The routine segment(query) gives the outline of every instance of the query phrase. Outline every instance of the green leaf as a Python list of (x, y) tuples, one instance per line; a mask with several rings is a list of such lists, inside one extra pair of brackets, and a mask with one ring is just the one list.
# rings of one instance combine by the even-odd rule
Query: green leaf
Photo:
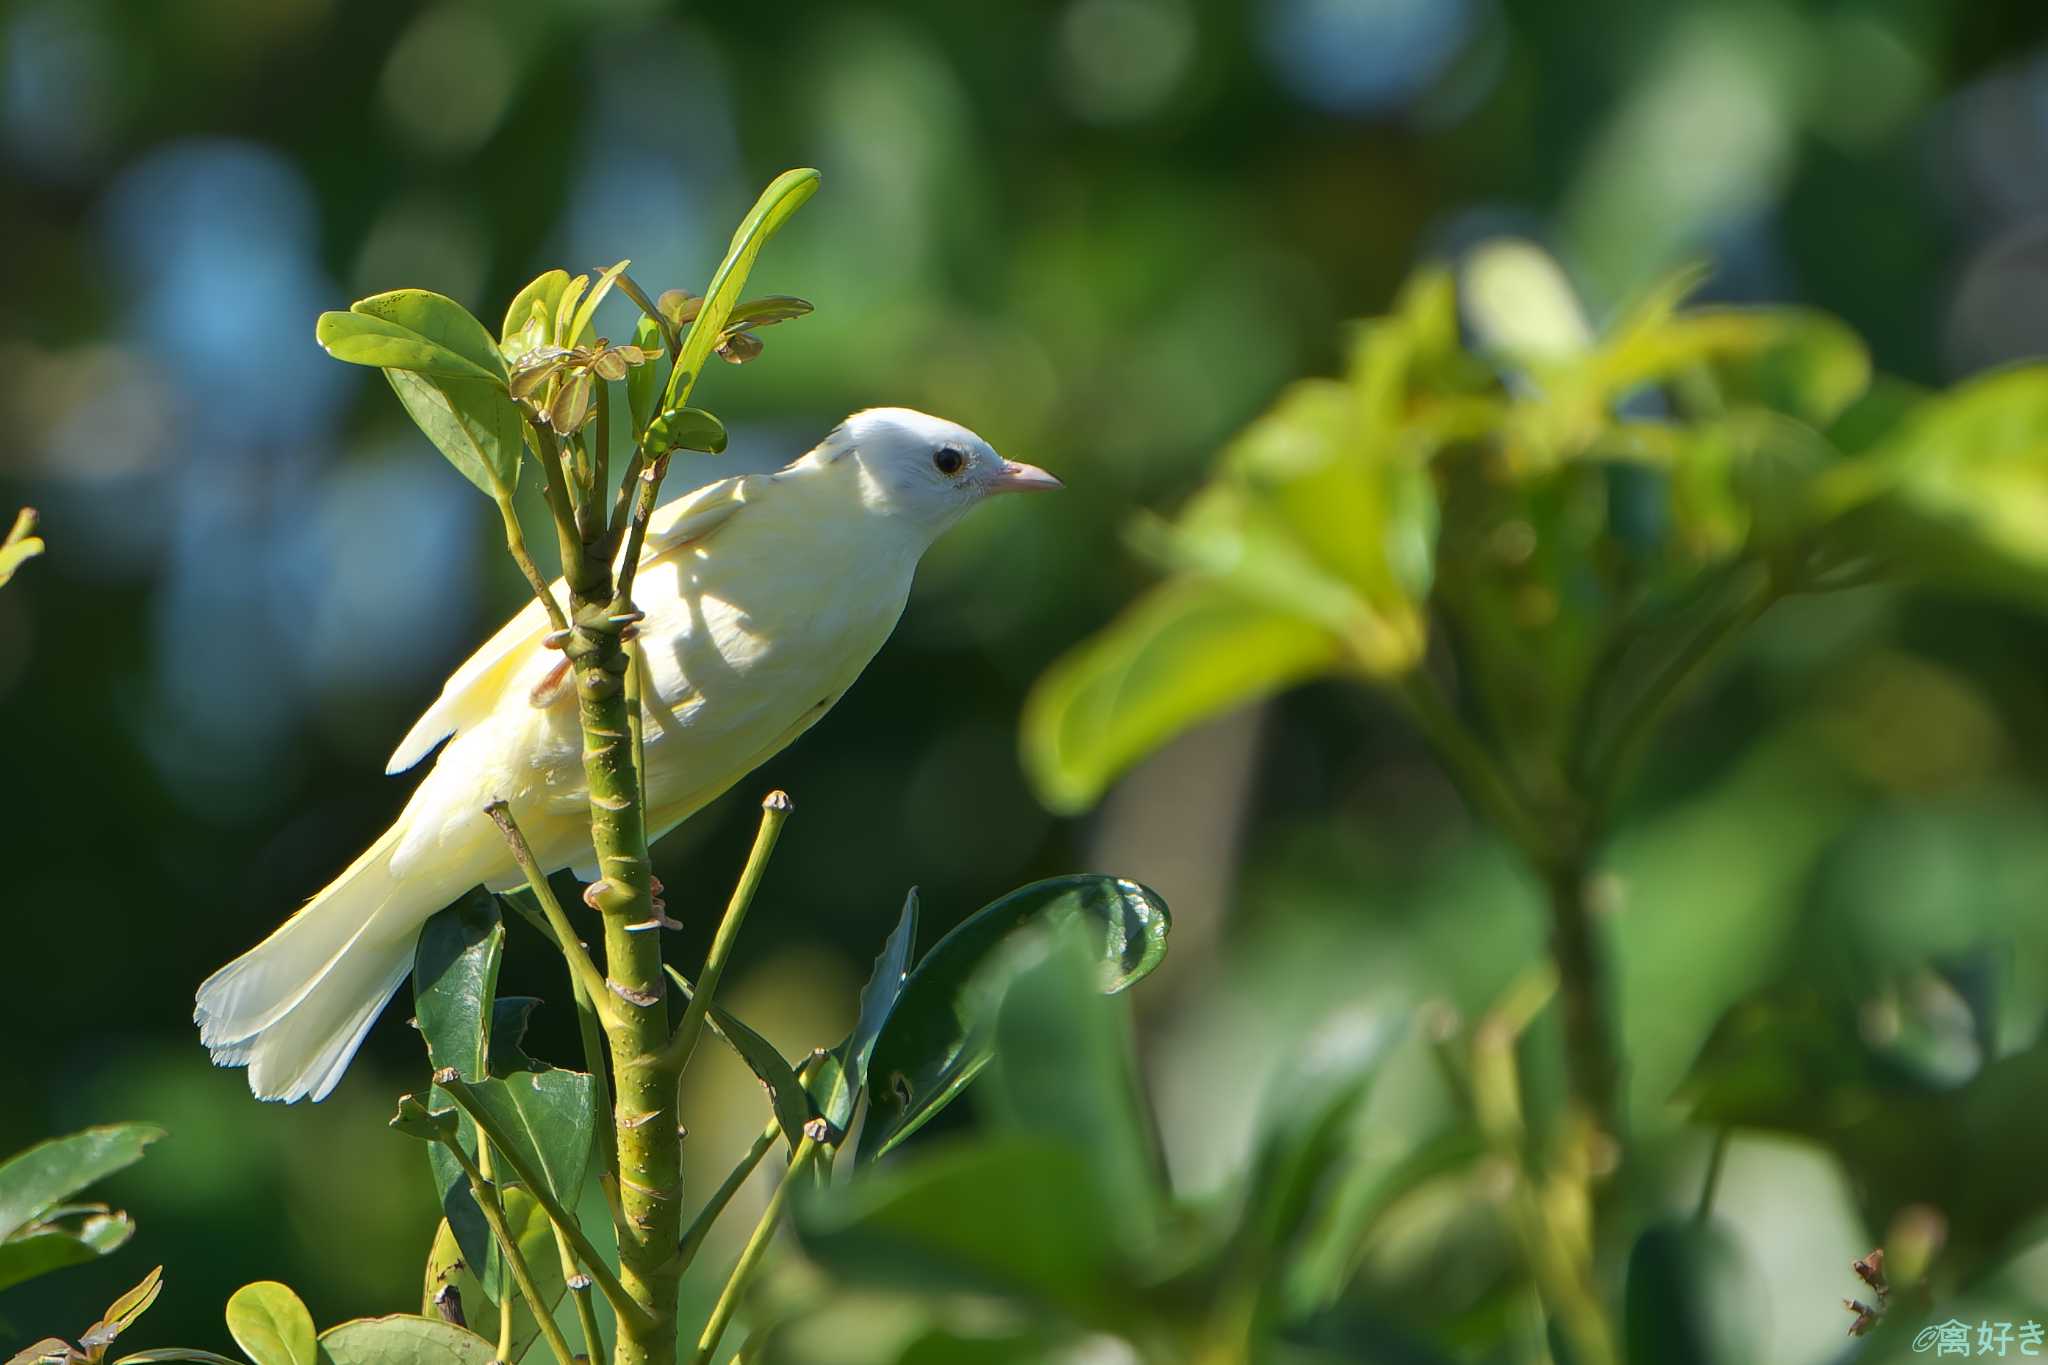
[(121, 1295), (108, 1307), (99, 1323), (86, 1334), (95, 1340), (80, 1343), (88, 1346), (110, 1342), (152, 1306), (162, 1291), (162, 1267), (158, 1266), (133, 1287)]
[(737, 229), (677, 355), (663, 400), (663, 408), (679, 407), (688, 396), (704, 364), (718, 344), (763, 245), (816, 191), (820, 178), (817, 170), (805, 168), (783, 172), (767, 187)]
[(435, 1143), (456, 1135), (460, 1127), (456, 1112), (448, 1108), (431, 1109), (414, 1095), (407, 1094), (399, 1099), (396, 1111), (388, 1126), (402, 1134)]
[(549, 1070), (548, 1064), (536, 1060), (524, 1051), (523, 1042), (533, 1014), (542, 1002), (539, 998), (526, 996), (498, 997), (493, 1003), (488, 1048), (488, 1075), (500, 1077), (516, 1072)]
[(506, 930), (494, 897), (478, 887), (454, 905), (428, 919), (416, 943), (413, 975), (416, 1023), (424, 1039), (433, 1068), (453, 1068), (466, 1080), (484, 1080), (491, 1048), (490, 1025)]
[(1012, 1137), (946, 1150), (796, 1201), (796, 1224), (807, 1254), (848, 1281), (908, 1288), (923, 1293), (958, 1291), (1005, 1295), (1055, 1307), (1085, 1322), (1113, 1325), (1127, 1319), (1132, 1307), (1131, 1276), (1119, 1270), (1119, 1252), (1110, 1234), (1111, 1212), (1098, 1203), (1089, 1170), (1079, 1153), (1043, 1139)]
[(2015, 598), (2035, 607), (2048, 606), (2048, 366), (2034, 365), (2006, 370), (1959, 386), (1911, 407), (1870, 451), (1830, 472), (1818, 495), (1824, 509), (1849, 518), (1842, 531), (1877, 557), (1901, 561), (1922, 580)]
[(544, 329), (538, 344), (560, 344), (554, 330), (553, 320), (557, 314), (562, 296), (570, 281), (566, 270), (556, 268), (543, 273), (528, 284), (514, 297), (505, 314), (500, 339), (509, 348), (517, 335), (523, 332), (536, 315), (544, 319)]
[(243, 1365), (243, 1363), (208, 1351), (179, 1347), (150, 1349), (125, 1355), (116, 1360), (112, 1365), (159, 1365), (164, 1362), (196, 1362), (200, 1365)]
[(900, 997), (915, 948), (918, 913), (918, 893), (914, 887), (908, 893), (898, 921), (878, 955), (860, 993), (856, 1027), (829, 1054), (820, 1058), (808, 1087), (816, 1110), (836, 1132), (846, 1132), (865, 1084), (875, 1043)]
[(384, 318), (353, 312), (328, 311), (321, 314), (316, 323), (316, 339), (334, 358), (353, 364), (417, 373), (436, 378), (493, 382), (502, 387), (505, 380), (486, 368), (408, 328)]
[(644, 315), (637, 321), (632, 342), (650, 357), (648, 362), (634, 367), (627, 376), (628, 403), (634, 434), (644, 432), (654, 415), (660, 375), (651, 357), (657, 356), (663, 346), (663, 336), (660, 326), (652, 319)]
[(584, 345), (586, 336), (592, 335), (592, 324), (597, 307), (609, 293), (620, 275), (630, 265), (630, 260), (621, 260), (601, 273), (587, 295), (576, 310), (571, 328), (559, 339), (561, 344), (568, 347)]
[(384, 374), (417, 426), (465, 478), (485, 493), (499, 500), (509, 497), (516, 486), (523, 454), (523, 426), (519, 410), (499, 383), (472, 379), (432, 379), (400, 369), (385, 369)]
[[(778, 1124), (793, 1152), (802, 1138), (805, 1127), (813, 1115), (805, 1087), (776, 1047), (760, 1034), (714, 1001), (707, 1010), (707, 1022), (715, 1035), (728, 1045), (763, 1085), (768, 1094)], [(664, 967), (687, 1001), (695, 995), (692, 984), (672, 967)]]
[(1715, 1291), (1744, 1278), (1741, 1246), (1716, 1224), (1668, 1219), (1645, 1228), (1629, 1254), (1624, 1299), (1625, 1358), (1633, 1365), (1735, 1365), (1761, 1358), (1766, 1345), (1754, 1321), (1736, 1309), (1742, 1299)]
[(318, 1365), (319, 1357), (313, 1322), (306, 1308), (292, 1290), (279, 1282), (265, 1281), (243, 1286), (228, 1300), (225, 1317), (230, 1334), (255, 1365)]
[(318, 1338), (320, 1365), (486, 1365), (494, 1359), (494, 1344), (470, 1331), (434, 1319), (410, 1315), (394, 1315), (370, 1319), (358, 1319), (330, 1328)]
[(402, 289), (368, 297), (351, 304), (350, 314), (381, 321), (423, 339), (426, 343), (459, 357), (481, 375), (494, 379), (502, 386), (508, 377), (503, 355), (486, 328), (461, 305), (446, 296), (420, 289)]
[(860, 1161), (869, 1163), (889, 1151), (951, 1102), (990, 1059), (992, 1039), (987, 995), (980, 971), (1019, 929), (1079, 920), (1093, 936), (1103, 993), (1118, 993), (1151, 972), (1164, 957), (1171, 916), (1158, 894), (1134, 882), (1096, 874), (1049, 879), (1021, 888), (983, 908), (941, 939), (910, 973), (873, 1047), (868, 1076), (869, 1112), (861, 1143)]
[(45, 551), (45, 541), (33, 534), (37, 524), (37, 514), (31, 509), (24, 509), (18, 515), (12, 527), (0, 541), (0, 586), (5, 586), (22, 564)]
[(719, 454), (726, 448), (727, 435), (721, 421), (709, 412), (695, 408), (669, 408), (659, 415), (647, 430), (650, 455), (661, 455), (675, 449), (685, 449)]
[(100, 1211), (88, 1215), (75, 1227), (53, 1223), (33, 1225), (0, 1243), (0, 1291), (57, 1269), (91, 1262), (122, 1247), (132, 1236), (136, 1226), (126, 1213)]
[(1331, 632), (1306, 619), (1249, 600), (1213, 583), (1183, 577), (1155, 588), (1096, 635), (1057, 661), (1035, 684), (1025, 704), (1021, 742), (1023, 763), (1042, 801), (1057, 812), (1074, 813), (1091, 806), (1122, 772), (1180, 733), (1227, 710), (1338, 668), (1344, 649)]
[(579, 1203), (588, 1170), (594, 1134), (593, 1080), (588, 1074), (559, 1069), (517, 1073), (471, 1085), (470, 1090), (478, 1106), (501, 1128), (564, 1206), (572, 1208)]
[(1094, 925), (1077, 917), (1011, 935), (1011, 947), (988, 969), (1001, 979), (988, 985), (1000, 994), (992, 1029), (990, 1074), (981, 1092), (991, 1118), (1002, 1131), (1047, 1137), (1084, 1156), (1099, 1204), (1110, 1212), (1112, 1234), (1133, 1253), (1149, 1248), (1158, 1235), (1166, 1197), (1164, 1163), (1140, 1091), (1125, 1002), (1100, 994), (1100, 950)]
[(8, 1238), (35, 1220), (69, 1200), (73, 1194), (139, 1160), (147, 1146), (165, 1135), (164, 1130), (151, 1124), (125, 1123), (92, 1128), (37, 1144), (0, 1163), (0, 1239)]

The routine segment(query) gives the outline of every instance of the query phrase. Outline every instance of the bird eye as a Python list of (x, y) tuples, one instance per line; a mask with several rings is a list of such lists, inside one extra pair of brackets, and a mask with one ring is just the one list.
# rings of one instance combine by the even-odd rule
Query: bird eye
[(966, 459), (964, 452), (954, 447), (940, 447), (934, 452), (933, 459), (934, 465), (941, 474), (950, 477), (957, 475), (965, 465)]

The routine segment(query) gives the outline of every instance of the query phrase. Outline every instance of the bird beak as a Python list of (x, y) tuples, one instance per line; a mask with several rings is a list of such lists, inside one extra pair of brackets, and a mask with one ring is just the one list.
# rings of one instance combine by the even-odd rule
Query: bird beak
[(1046, 471), (1032, 465), (1006, 460), (1001, 471), (990, 484), (992, 491), (1001, 492), (1017, 492), (1063, 489), (1063, 482)]

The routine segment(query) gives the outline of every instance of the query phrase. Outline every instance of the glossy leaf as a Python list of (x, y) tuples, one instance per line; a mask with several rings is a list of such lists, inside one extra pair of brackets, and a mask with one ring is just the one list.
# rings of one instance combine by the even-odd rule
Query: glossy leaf
[(501, 331), (501, 340), (509, 351), (515, 337), (524, 331), (537, 316), (543, 320), (543, 333), (538, 338), (538, 344), (558, 344), (552, 323), (569, 280), (567, 271), (557, 268), (543, 273), (528, 284), (514, 297), (505, 314)]
[(1062, 1145), (1035, 1138), (1008, 1137), (938, 1152), (796, 1202), (796, 1222), (805, 1250), (812, 1258), (849, 1281), (933, 1292), (959, 1291), (998, 1294), (1059, 1309), (1085, 1322), (1109, 1325), (1125, 1320), (1133, 1305), (1128, 1275), (1120, 1273), (1110, 1211), (1097, 1202), (1089, 1169), (1079, 1154)]
[(1142, 1100), (1125, 1001), (1100, 994), (1100, 950), (1093, 922), (1068, 918), (1011, 935), (1011, 947), (992, 969), (1000, 979), (989, 986), (1000, 993), (992, 1028), (989, 1074), (980, 1093), (992, 1123), (1002, 1131), (1046, 1137), (1084, 1156), (1100, 1205), (1111, 1212), (1111, 1234), (1132, 1253), (1151, 1247), (1164, 1211), (1166, 1185), (1163, 1159)]
[(319, 1365), (319, 1355), (312, 1318), (304, 1305), (290, 1288), (272, 1280), (243, 1285), (228, 1301), (225, 1314), (229, 1333), (255, 1365)]
[(409, 328), (382, 317), (355, 312), (329, 311), (321, 314), (316, 324), (316, 338), (332, 357), (353, 364), (417, 373), (433, 378), (493, 382), (503, 387), (504, 377)]
[(163, 1285), (162, 1266), (157, 1266), (137, 1284), (117, 1298), (105, 1311), (100, 1322), (89, 1328), (80, 1344), (89, 1347), (111, 1342), (154, 1304), (161, 1293)]
[(238, 1361), (211, 1352), (190, 1348), (170, 1347), (166, 1348), (154, 1348), (124, 1355), (114, 1361), (112, 1365), (163, 1365), (170, 1362), (194, 1362), (198, 1365), (243, 1365)]
[(386, 369), (385, 376), (417, 426), (466, 479), (488, 495), (503, 500), (515, 489), (523, 454), (523, 428), (519, 410), (501, 385), (493, 381), (469, 379), (435, 379), (398, 369)]
[(704, 364), (720, 340), (764, 243), (815, 193), (820, 177), (815, 169), (797, 169), (782, 173), (767, 187), (737, 229), (683, 341), (664, 396), (663, 408), (678, 408), (688, 396)]
[(410, 1315), (394, 1315), (378, 1318), (354, 1320), (329, 1329), (319, 1337), (320, 1365), (486, 1365), (494, 1359), (494, 1344), (469, 1331), (435, 1319)]
[(594, 1132), (593, 1080), (588, 1074), (552, 1068), (541, 1072), (517, 1072), (473, 1085), (470, 1090), (480, 1108), (490, 1115), (564, 1205), (573, 1208), (580, 1200), (591, 1157)]
[(514, 1072), (547, 1070), (548, 1064), (536, 1060), (524, 1051), (523, 1042), (534, 1011), (543, 1003), (538, 997), (508, 996), (493, 1000), (488, 1051), (488, 1073), (493, 1076), (504, 1076)]
[(586, 338), (591, 335), (596, 310), (612, 289), (618, 278), (630, 264), (630, 260), (621, 260), (601, 273), (577, 308), (573, 320), (573, 324), (559, 339), (562, 345), (573, 347), (586, 344)]
[(627, 393), (633, 433), (644, 432), (654, 415), (660, 380), (659, 368), (652, 362), (662, 351), (662, 332), (655, 320), (643, 315), (635, 326), (634, 342), (648, 357), (647, 363), (635, 366), (627, 376)]
[(32, 509), (24, 509), (18, 515), (13, 525), (0, 540), (0, 586), (5, 586), (20, 567), (30, 559), (45, 552), (45, 542), (33, 533), (37, 525), (37, 515)]
[(490, 1051), (490, 1023), (506, 933), (495, 898), (478, 887), (452, 906), (428, 919), (416, 943), (413, 979), (416, 1019), (434, 1069), (453, 1067), (465, 1080), (483, 1080)]
[(795, 296), (775, 295), (745, 300), (734, 306), (728, 318), (727, 329), (766, 326), (804, 316), (814, 311), (814, 304)]
[(988, 1062), (993, 1042), (982, 970), (1019, 930), (1079, 921), (1091, 935), (1101, 969), (1098, 989), (1115, 994), (1146, 976), (1164, 958), (1171, 915), (1156, 893), (1134, 882), (1102, 876), (1079, 875), (1046, 880), (1024, 887), (982, 909), (940, 940), (911, 971), (874, 1045), (868, 1076), (869, 1112), (859, 1154), (863, 1162), (875, 1160), (914, 1132), (948, 1104)]
[(39, 1143), (0, 1163), (0, 1239), (8, 1238), (69, 1200), (75, 1193), (139, 1160), (148, 1145), (164, 1136), (164, 1130), (151, 1124), (127, 1123), (91, 1128)]
[(866, 1083), (874, 1045), (900, 997), (915, 950), (918, 913), (918, 892), (911, 888), (896, 924), (876, 959), (870, 974), (861, 991), (856, 1026), (838, 1046), (818, 1056), (807, 1087), (816, 1110), (836, 1132), (845, 1133)]
[(666, 410), (656, 418), (648, 430), (648, 446), (650, 453), (657, 456), (679, 448), (720, 454), (726, 448), (727, 436), (723, 423), (711, 413), (697, 408), (684, 407)]
[(350, 314), (376, 319), (425, 339), (428, 343), (456, 355), (482, 375), (496, 380), (501, 386), (508, 376), (503, 355), (487, 329), (454, 299), (422, 289), (400, 289), (359, 300), (351, 305)]
[(1176, 735), (1223, 712), (1338, 668), (1344, 653), (1340, 641), (1326, 629), (1307, 619), (1253, 601), (1213, 583), (1184, 577), (1153, 589), (1096, 635), (1058, 660), (1035, 684), (1025, 704), (1021, 736), (1023, 764), (1041, 800), (1055, 811), (1073, 813), (1091, 806), (1118, 775)]

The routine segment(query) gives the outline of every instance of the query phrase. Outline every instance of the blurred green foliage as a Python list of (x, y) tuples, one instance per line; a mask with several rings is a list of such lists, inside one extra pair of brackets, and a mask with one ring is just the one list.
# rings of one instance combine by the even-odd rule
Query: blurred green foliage
[[(421, 1072), (415, 1039), (383, 1027), (347, 1085), (319, 1110), (249, 1110), (236, 1077), (210, 1073), (188, 1034), (190, 985), (343, 865), (404, 799), (376, 763), (455, 663), (522, 597), (467, 489), (426, 462), (380, 386), (354, 384), (304, 339), (304, 320), (329, 302), (415, 283), (478, 307), (558, 260), (593, 268), (631, 248), (654, 278), (684, 278), (770, 171), (816, 163), (834, 185), (781, 239), (760, 285), (802, 291), (819, 309), (746, 384), (717, 387), (733, 450), (701, 475), (792, 457), (855, 405), (903, 401), (958, 418), (1068, 480), (1060, 517), (991, 514), (935, 554), (899, 636), (830, 720), (760, 777), (835, 815), (796, 829), (730, 998), (788, 1054), (851, 1028), (853, 991), (908, 879), (960, 910), (1031, 877), (1107, 865), (1157, 886), (1177, 909), (1175, 957), (1139, 995), (1138, 1044), (1176, 1191), (1197, 1202), (1237, 1189), (1254, 1143), (1253, 1096), (1330, 1020), (1433, 1003), (1477, 1018), (1542, 948), (1541, 893), (1473, 822), (1389, 705), (1354, 687), (1310, 684), (1142, 763), (1091, 820), (1045, 816), (1017, 772), (1013, 727), (1028, 682), (1157, 577), (1118, 540), (1135, 507), (1177, 505), (1225, 443), (1297, 377), (1343, 370), (1342, 318), (1382, 314), (1414, 264), (1511, 229), (1553, 247), (1598, 321), (1678, 258), (1714, 255), (1713, 305), (1795, 300), (1846, 319), (1901, 397), (2040, 351), (2040, 7), (2029, 0), (1386, 5), (1080, 0), (1044, 7), (581, 8), (25, 0), (5, 13), (3, 395), (2, 493), (43, 509), (53, 548), (0, 594), (0, 703), (12, 772), (4, 861), (14, 975), (0, 1006), (11, 1039), (0, 1148), (134, 1116), (174, 1134), (107, 1187), (144, 1229), (118, 1256), (0, 1296), (0, 1319), (86, 1323), (159, 1260), (178, 1277), (145, 1326), (227, 1351), (218, 1306), (243, 1282), (288, 1280), (322, 1323), (408, 1301), (437, 1216), (409, 1143), (364, 1140)], [(1869, 587), (1775, 608), (1620, 799), (1609, 871), (1633, 1109), (1739, 1119), (1716, 1207), (1755, 1272), (1728, 1292), (1762, 1359), (1819, 1362), (1840, 1349), (1848, 1256), (1918, 1238), (1922, 1267), (1896, 1276), (1893, 1328), (1957, 1316), (2018, 1318), (2048, 1297), (2030, 1112), (2048, 971), (2037, 908), (2048, 839), (2038, 617), (1978, 587), (2012, 584), (2029, 503), (1896, 489), (1857, 515), (1914, 530), (1929, 575), (1949, 544), (1962, 593)], [(1383, 1198), (1387, 1170), (1428, 1163), (1449, 1100), (1421, 1041), (1404, 1041), (1365, 1098), (1329, 1208), (1389, 1206), (1371, 1246), (1325, 1249), (1367, 1299), (1475, 1342), (1527, 1316), (1494, 1292), (1505, 1259), (1486, 1169)], [(742, 801), (699, 817), (657, 852), (693, 953), (711, 930), (705, 871), (736, 864), (752, 825)], [(692, 1093), (691, 1180), (708, 1189), (759, 1131), (758, 1084), (739, 1061)], [(553, 997), (534, 1025), (543, 1056), (576, 1051), (557, 978), (513, 961), (501, 990)], [(1702, 558), (1749, 534), (1713, 478), (1684, 511)], [(1706, 1154), (1678, 1130), (1646, 1196), (1689, 1211)], [(1539, 1025), (1524, 1070), (1539, 1119), (1559, 1072), (1557, 1041)], [(1851, 457), (1894, 425), (1866, 398), (1832, 432)], [(1439, 526), (1438, 592), (1486, 557)], [(1957, 478), (2024, 490), (2008, 461)], [(1626, 474), (1598, 480), (1625, 514), (1641, 504)], [(399, 594), (448, 583), (398, 620)]]

